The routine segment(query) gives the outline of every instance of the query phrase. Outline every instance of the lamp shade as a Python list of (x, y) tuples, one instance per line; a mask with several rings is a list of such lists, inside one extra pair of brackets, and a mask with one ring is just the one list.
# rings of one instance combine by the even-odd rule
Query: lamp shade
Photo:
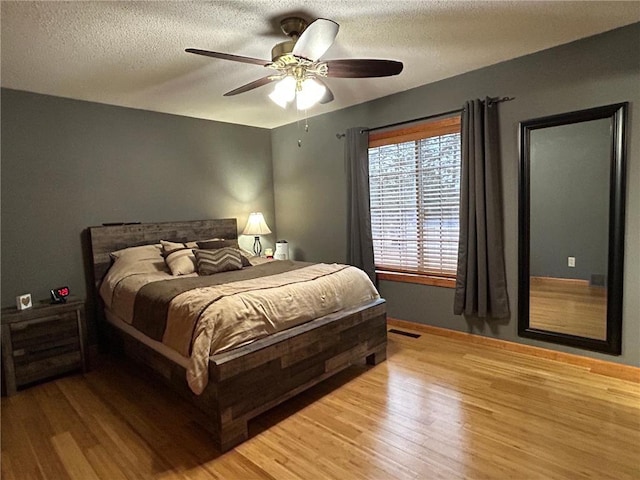
[(250, 214), (247, 224), (242, 234), (245, 235), (264, 235), (272, 233), (265, 221), (262, 213), (258, 212), (255, 212)]
[(288, 103), (294, 100), (296, 95), (296, 82), (294, 78), (290, 76), (286, 76), (276, 84), (273, 92), (269, 96), (273, 102), (279, 105), (280, 107), (285, 108), (287, 107)]
[(272, 93), (269, 96), (273, 102), (285, 109), (291, 101), (296, 100), (298, 110), (305, 110), (310, 108), (320, 101), (324, 96), (326, 92), (326, 88), (323, 84), (312, 78), (308, 78), (297, 80), (293, 76), (287, 75), (281, 80), (277, 82)]
[(313, 79), (309, 78), (302, 83), (302, 87), (300, 91), (296, 92), (297, 108), (299, 110), (305, 110), (312, 107), (322, 99), (326, 92), (326, 87)]

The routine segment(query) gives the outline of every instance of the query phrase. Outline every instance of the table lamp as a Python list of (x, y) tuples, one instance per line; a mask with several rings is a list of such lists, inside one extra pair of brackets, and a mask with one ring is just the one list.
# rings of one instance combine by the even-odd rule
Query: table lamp
[(267, 225), (261, 212), (254, 212), (250, 214), (246, 227), (242, 233), (244, 235), (254, 235), (255, 239), (253, 247), (253, 251), (256, 256), (261, 256), (262, 248), (259, 236), (273, 233), (272, 232)]

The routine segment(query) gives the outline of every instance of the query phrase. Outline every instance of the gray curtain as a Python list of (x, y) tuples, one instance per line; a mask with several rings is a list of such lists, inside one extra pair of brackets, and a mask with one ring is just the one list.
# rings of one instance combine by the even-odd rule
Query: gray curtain
[(348, 220), (347, 231), (348, 241), (347, 262), (364, 270), (375, 284), (375, 273), (370, 210), (369, 183), (368, 140), (368, 134), (362, 126), (346, 130), (345, 153), (345, 160), (347, 169), (348, 201)]
[(462, 157), (459, 248), (454, 310), (454, 314), (480, 317), (503, 318), (510, 316), (504, 263), (499, 147), (497, 112), (498, 105), (487, 98), (483, 101), (475, 100), (466, 102), (462, 116)]

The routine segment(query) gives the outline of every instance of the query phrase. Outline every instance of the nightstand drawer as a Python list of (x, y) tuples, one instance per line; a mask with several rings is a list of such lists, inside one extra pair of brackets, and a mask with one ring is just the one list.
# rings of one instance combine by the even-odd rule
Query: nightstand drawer
[(26, 363), (60, 355), (72, 351), (79, 351), (80, 337), (77, 335), (67, 337), (62, 337), (51, 341), (34, 344), (25, 345), (24, 347), (16, 349), (14, 344), (13, 356), (15, 364)]
[(15, 377), (16, 385), (20, 386), (32, 383), (36, 381), (48, 378), (77, 369), (82, 368), (82, 358), (81, 353), (76, 346), (75, 351), (71, 351), (64, 354), (53, 356), (35, 361), (31, 361), (24, 363), (15, 362)]
[(45, 328), (49, 328), (48, 324), (52, 322), (72, 321), (76, 320), (76, 311), (67, 311), (69, 312), (64, 312), (52, 314), (32, 319), (10, 324), (11, 332), (18, 332), (36, 328), (39, 326), (46, 325)]
[(10, 325), (11, 331), (12, 345), (14, 352), (14, 356), (17, 350), (40, 350), (43, 346), (61, 339), (74, 338), (78, 339), (79, 335), (77, 318), (74, 312), (69, 313), (26, 322), (17, 323)]

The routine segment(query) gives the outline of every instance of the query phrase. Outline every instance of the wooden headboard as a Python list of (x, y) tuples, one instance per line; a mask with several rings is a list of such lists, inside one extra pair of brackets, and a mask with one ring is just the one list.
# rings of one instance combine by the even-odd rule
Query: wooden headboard
[(111, 259), (109, 253), (127, 247), (160, 243), (160, 240), (183, 242), (213, 238), (237, 239), (237, 222), (235, 218), (229, 219), (220, 219), (139, 224), (106, 225), (88, 228), (91, 248), (91, 260), (93, 268), (93, 284), (98, 287), (111, 264)]

